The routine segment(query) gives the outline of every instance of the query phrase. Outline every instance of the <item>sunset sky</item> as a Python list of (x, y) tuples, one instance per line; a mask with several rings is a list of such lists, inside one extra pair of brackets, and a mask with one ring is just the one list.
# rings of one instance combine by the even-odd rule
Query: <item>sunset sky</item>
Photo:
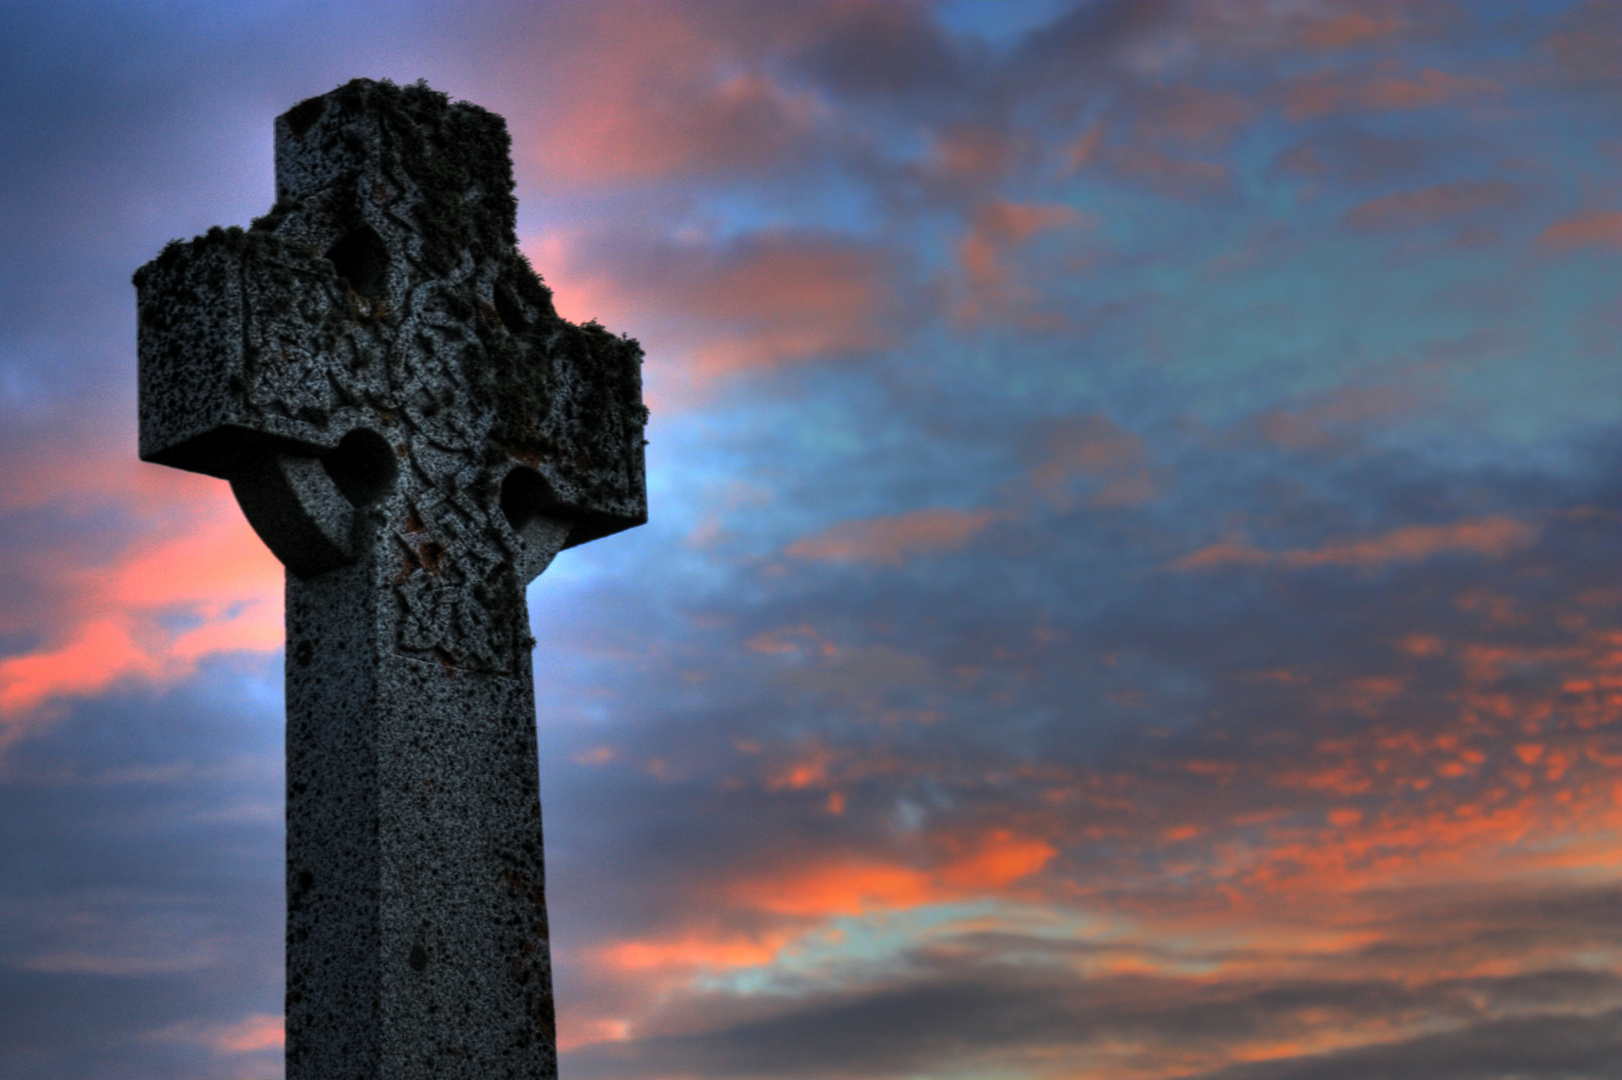
[(12, 0), (0, 7), (0, 873), (0, 1076), (8, 1080), (262, 1080), (282, 1075), (282, 575), (219, 481), (137, 461), (133, 271), (170, 240), (262, 215), (272, 204), (272, 117), (357, 75), (429, 84), (506, 116), (513, 136), (521, 244), (571, 320), (598, 319), (646, 348), (650, 524), (565, 553), (530, 589), (559, 1027), (565, 1080), (1616, 1080), (1622, 1064), (1622, 3), (1279, 0), (979, 3), (85, 3)]

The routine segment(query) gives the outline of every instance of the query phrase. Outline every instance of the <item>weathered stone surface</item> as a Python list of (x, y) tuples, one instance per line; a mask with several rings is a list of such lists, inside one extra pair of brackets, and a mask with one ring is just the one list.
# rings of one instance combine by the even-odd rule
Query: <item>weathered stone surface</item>
[(556, 316), (549, 292), (516, 249), (509, 140), (501, 118), (428, 89), (359, 80), (292, 108), (276, 121), (277, 204), (248, 230), (224, 229), (169, 247), (137, 273), (142, 458), (228, 479), (250, 523), (287, 567), (288, 863), (287, 1074), (290, 1080), (344, 1077), (552, 1077), (556, 1069), (525, 586), (562, 549), (646, 521), (639, 346), (592, 324), (577, 327)]

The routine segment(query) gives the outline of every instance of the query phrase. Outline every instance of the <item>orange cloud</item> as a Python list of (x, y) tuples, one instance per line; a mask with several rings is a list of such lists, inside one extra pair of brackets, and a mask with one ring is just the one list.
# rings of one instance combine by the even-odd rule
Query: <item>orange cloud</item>
[(1537, 242), (1540, 249), (1550, 252), (1562, 252), (1583, 246), (1622, 247), (1622, 211), (1591, 211), (1551, 223), (1538, 235)]
[[(867, 934), (850, 954), (838, 949), (844, 920), (859, 920), (920, 946), (975, 958), (978, 938), (1018, 943), (1120, 1002), (1137, 993), (1230, 995), (1236, 987), (1373, 981), (1412, 988), (1463, 978), (1513, 976), (1565, 968), (1581, 957), (1612, 957), (1605, 930), (1549, 914), (1585, 889), (1610, 890), (1622, 871), (1622, 796), (1614, 734), (1622, 720), (1622, 632), (1606, 630), (1537, 649), (1455, 640), (1447, 648), (1391, 649), (1398, 671), (1366, 670), (1339, 680), (1266, 677), (1306, 713), (1286, 722), (1292, 734), (1312, 730), (1311, 714), (1352, 704), (1377, 709), (1375, 723), (1322, 739), (1282, 769), (1274, 752), (1216, 760), (1205, 745), (1159, 767), (1113, 771), (1053, 762), (1024, 766), (1019, 777), (1066, 788), (1071, 797), (971, 833), (920, 835), (908, 856), (865, 850), (811, 853), (734, 877), (703, 903), (706, 916), (658, 935), (610, 943), (596, 965), (649, 1001), (679, 1001), (708, 975), (758, 967), (760, 979), (798, 980), (810, 954), (818, 971), (861, 988), (877, 967)], [(1290, 1038), (1246, 1037), (1178, 1051), (1182, 1071), (1278, 1054), (1385, 1038), (1424, 1019), (1382, 1017), (1355, 1025), (1315, 1005), (1291, 1019)], [(652, 1004), (632, 1009), (616, 1001), (576, 1028), (596, 1039), (624, 1038), (632, 1015), (639, 1039), (693, 1020)], [(1472, 655), (1457, 684), (1417, 715), (1399, 708), (1417, 689), (1401, 665), (1433, 665)], [(717, 902), (761, 932), (708, 927)], [(929, 906), (973, 901), (976, 914), (941, 924)], [(1142, 1058), (1142, 1075), (1164, 1075), (1165, 1060)], [(1262, 739), (1287, 756), (1300, 741)], [(1083, 866), (1052, 869), (1061, 849)], [(1584, 601), (1609, 612), (1616, 596)], [(897, 967), (883, 965), (878, 979), (897, 978)], [(1535, 738), (1523, 731), (1533, 721), (1546, 725)]]
[(734, 889), (734, 902), (777, 914), (821, 918), (839, 915), (859, 915), (874, 908), (912, 908), (942, 898), (929, 874), (909, 867), (883, 863), (854, 861), (841, 864), (829, 864), (813, 867), (788, 877), (746, 883)]
[(710, 936), (690, 928), (677, 937), (618, 940), (593, 952), (600, 962), (622, 971), (636, 972), (702, 969), (715, 970), (755, 966), (772, 962), (791, 938), (788, 932), (751, 936), (731, 934)]
[(817, 745), (811, 747), (795, 759), (780, 764), (766, 780), (765, 786), (767, 791), (790, 790), (797, 791), (815, 787), (825, 787), (829, 781), (829, 768), (834, 757), (826, 747)]
[[(1182, 864), (1178, 889), (1222, 890), (1233, 926), (1274, 898), (1332, 898), (1446, 881), (1492, 883), (1556, 880), (1577, 871), (1591, 880), (1613, 880), (1622, 866), (1622, 786), (1615, 781), (1615, 732), (1622, 723), (1622, 632), (1606, 630), (1537, 649), (1467, 642), (1451, 650), (1461, 658), (1458, 681), (1439, 712), (1434, 705), (1418, 725), (1403, 702), (1410, 681), (1390, 674), (1368, 674), (1336, 686), (1303, 687), (1292, 707), (1310, 712), (1361, 711), (1375, 723), (1350, 736), (1321, 739), (1309, 755), (1283, 768), (1265, 757), (1226, 763), (1187, 759), (1183, 771), (1200, 780), (1179, 782), (1176, 789), (1196, 807), (1193, 821), (1160, 819), (1150, 807), (1179, 804), (1151, 776), (1093, 777), (1090, 785), (1109, 791), (1138, 791), (1117, 809), (1099, 800), (1095, 814), (1121, 813), (1117, 839), (1126, 849), (1122, 861), (1142, 875), (1146, 859), (1194, 823), (1207, 830), (1199, 862)], [(1256, 794), (1268, 789), (1289, 793), (1275, 802)], [(1159, 878), (1152, 870), (1141, 879), (1152, 893)]]
[[(169, 513), (191, 526), (188, 532), (142, 543), (108, 567), (57, 568), (55, 585), (61, 594), (56, 613), (61, 622), (41, 647), (0, 660), (0, 745), (11, 741), (42, 720), (38, 710), (50, 700), (65, 696), (96, 694), (128, 680), (164, 683), (186, 677), (205, 656), (235, 650), (272, 651), (282, 644), (281, 567), (247, 525), (223, 485), (215, 484), (206, 499), (175, 505)], [(179, 614), (191, 625), (177, 628), (165, 619)]]
[(1286, 117), (1292, 120), (1302, 120), (1336, 113), (1396, 111), (1441, 106), (1497, 93), (1499, 85), (1489, 77), (1474, 75), (1455, 75), (1436, 69), (1423, 69), (1416, 78), (1397, 75), (1393, 64), (1380, 67), (1385, 77), (1343, 76), (1338, 73), (1322, 73), (1295, 80), (1284, 89), (1283, 106)]
[(940, 871), (939, 878), (944, 885), (971, 893), (997, 891), (1041, 871), (1059, 851), (1050, 844), (1040, 839), (1019, 836), (1008, 829), (996, 829), (985, 836), (973, 851)]
[[(1514, 623), (1469, 617), (1383, 626), (1375, 648), (1319, 649), (1302, 658), (1263, 660), (1223, 708), (1236, 722), (1213, 717), (1195, 739), (1167, 738), (1145, 759), (1001, 761), (977, 748), (955, 763), (929, 752), (894, 765), (949, 787), (941, 816), (975, 814), (972, 833), (908, 833), (901, 852), (878, 847), (893, 836), (872, 828), (873, 799), (854, 795), (846, 812), (843, 849), (828, 851), (831, 833), (807, 828), (795, 857), (726, 874), (703, 908), (721, 907), (746, 931), (694, 931), (686, 924), (618, 955), (630, 981), (680, 999), (687, 986), (733, 985), (699, 973), (759, 967), (736, 985), (797, 979), (810, 964), (794, 944), (859, 920), (905, 939), (911, 954), (976, 956), (978, 938), (998, 938), (1001, 959), (1022, 947), (1087, 979), (1153, 974), (1155, 994), (1202, 986), (1224, 994), (1268, 980), (1373, 980), (1405, 987), (1478, 974), (1511, 975), (1561, 969), (1584, 956), (1612, 957), (1603, 934), (1552, 915), (1570, 889), (1608, 891), (1622, 878), (1622, 752), (1622, 633), (1613, 629), (1619, 593), (1605, 584), (1542, 611), (1513, 583), (1532, 579), (1518, 563), (1515, 575), (1478, 575), (1516, 601)], [(1286, 565), (1371, 565), (1444, 551), (1505, 555), (1535, 540), (1539, 528), (1499, 516), (1412, 527), (1259, 556)], [(760, 747), (763, 779), (807, 816), (819, 813), (824, 793), (863, 787), (846, 774), (853, 747), (828, 742), (777, 763)], [(1128, 434), (1101, 419), (1079, 421), (1056, 442), (1051, 476), (1112, 468), (1139, 455)], [(821, 947), (813, 965), (830, 980), (907, 977), (873, 959), (865, 933), (847, 956)], [(834, 645), (793, 623), (754, 642), (761, 654), (814, 667)], [(938, 918), (933, 905), (964, 903), (987, 916), (929, 938), (910, 928)], [(1548, 904), (1490, 925), (1478, 910), (1517, 896)], [(1304, 1019), (1301, 1046), (1326, 1038), (1321, 1027), (1356, 1042), (1337, 1015)], [(1273, 1052), (1259, 1040), (1222, 1043), (1223, 1055)], [(1022, 916), (1047, 934), (1020, 947)], [(1424, 903), (1456, 904), (1437, 918)], [(800, 935), (778, 948), (785, 923)], [(1539, 644), (1516, 644), (1523, 625)]]
[(786, 549), (788, 556), (814, 561), (863, 562), (899, 566), (911, 555), (936, 554), (960, 548), (1000, 515), (991, 511), (970, 512), (949, 508), (914, 511), (906, 514), (840, 523), (822, 532), (795, 542)]
[(931, 869), (861, 858), (833, 859), (793, 871), (740, 882), (729, 891), (737, 904), (780, 915), (816, 918), (860, 915), (880, 909), (903, 909), (985, 895), (993, 895), (1042, 870), (1058, 852), (1044, 840), (1021, 836), (1008, 829), (994, 829), (977, 838), (960, 852)]
[(153, 1040), (184, 1042), (204, 1046), (217, 1055), (253, 1053), (281, 1049), (285, 1042), (285, 1025), (283, 1016), (271, 1014), (254, 1014), (234, 1024), (216, 1025), (187, 1022), (176, 1024), (148, 1034), (145, 1038)]
[(1486, 210), (1509, 208), (1523, 204), (1530, 192), (1526, 185), (1502, 181), (1461, 181), (1377, 198), (1352, 207), (1345, 215), (1345, 222), (1352, 227), (1386, 230), (1407, 230), (1423, 227), (1441, 221)]
[(1369, 567), (1396, 561), (1416, 561), (1444, 553), (1467, 552), (1496, 558), (1532, 543), (1539, 533), (1535, 526), (1498, 516), (1439, 526), (1406, 526), (1371, 539), (1334, 541), (1320, 548), (1267, 551), (1241, 541), (1229, 541), (1205, 547), (1174, 562), (1173, 570), (1201, 570), (1233, 565), (1280, 566), (1291, 569), (1330, 565)]

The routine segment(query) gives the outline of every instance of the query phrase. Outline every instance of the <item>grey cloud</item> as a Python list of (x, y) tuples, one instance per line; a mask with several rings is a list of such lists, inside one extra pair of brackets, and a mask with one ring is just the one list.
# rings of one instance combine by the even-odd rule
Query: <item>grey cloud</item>
[[(1453, 1031), (1323, 1056), (1291, 1056), (1260, 1066), (1240, 1066), (1201, 1075), (1216, 1078), (1443, 1076), (1480, 1080), (1512, 1076), (1532, 1063), (1565, 1062), (1574, 1077), (1598, 1077), (1620, 1044), (1598, 1021), (1620, 1014), (1547, 1015), (1550, 998), (1524, 1006), (1526, 1015), (1497, 1016), (1506, 997), (1487, 978), (1470, 985), (1400, 983), (1373, 979), (1265, 981), (1240, 978), (1219, 981), (1131, 976), (1075, 977), (1059, 968), (977, 965), (957, 948), (951, 958), (920, 956), (885, 984), (839, 997), (805, 998), (783, 1003), (773, 1014), (735, 1026), (726, 1025), (727, 1001), (700, 998), (668, 1023), (697, 1029), (586, 1049), (576, 1055), (577, 1066), (605, 1076), (646, 1076), (644, 1062), (685, 1073), (742, 1077), (876, 1076), (961, 1070), (1008, 1052), (1034, 1051), (1049, 1061), (1083, 1061), (1106, 1048), (1141, 1068), (1175, 1070), (1194, 1060), (1220, 1060), (1236, 1042), (1292, 1040), (1328, 1014), (1348, 1029), (1393, 1022), (1397, 1031), (1443, 1026)], [(1616, 1002), (1622, 983), (1614, 976), (1582, 972), (1548, 972), (1517, 980), (1565, 1001)], [(1494, 1062), (1493, 1053), (1511, 1033), (1553, 1036), (1546, 1045)], [(1489, 1061), (1506, 1067), (1504, 1072), (1479, 1071)], [(1482, 993), (1497, 999), (1485, 1009), (1476, 1003)]]
[(1473, 1025), (1463, 1030), (1322, 1055), (1226, 1069), (1200, 1076), (1195, 1080), (1519, 1080), (1534, 1077), (1544, 1080), (1606, 1080), (1622, 1069), (1622, 1010), (1612, 1010), (1593, 1015), (1534, 1016)]
[[(120, 1075), (141, 1079), (217, 1076), (225, 1061), (203, 1043), (209, 1027), (238, 1024), (250, 1015), (281, 1012), (282, 841), (280, 740), (274, 698), (255, 709), (244, 701), (243, 690), (273, 673), (223, 660), (208, 663), (196, 681), (169, 693), (113, 694), (71, 709), (51, 731), (9, 747), (0, 788), (0, 1042), (5, 1048), (6, 1075), (21, 1080), (56, 1080), (65, 1075)], [(269, 1070), (275, 1062), (263, 1054), (231, 1057), (235, 1065)], [(191, 1029), (174, 1030), (176, 1016), (191, 1017)]]

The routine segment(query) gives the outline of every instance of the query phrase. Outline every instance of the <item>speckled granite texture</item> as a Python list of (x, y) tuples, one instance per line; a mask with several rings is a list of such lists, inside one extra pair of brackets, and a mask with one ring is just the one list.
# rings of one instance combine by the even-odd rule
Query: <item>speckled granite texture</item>
[(639, 345), (596, 326), (567, 324), (516, 247), (509, 141), (502, 118), (424, 87), (358, 80), (294, 107), (276, 121), (277, 204), (248, 230), (222, 229), (166, 249), (138, 273), (141, 457), (228, 479), (250, 523), (287, 567), (288, 857), (287, 1074), (289, 1080), (556, 1077), (556, 1059), (525, 586), (563, 549), (646, 521)]

